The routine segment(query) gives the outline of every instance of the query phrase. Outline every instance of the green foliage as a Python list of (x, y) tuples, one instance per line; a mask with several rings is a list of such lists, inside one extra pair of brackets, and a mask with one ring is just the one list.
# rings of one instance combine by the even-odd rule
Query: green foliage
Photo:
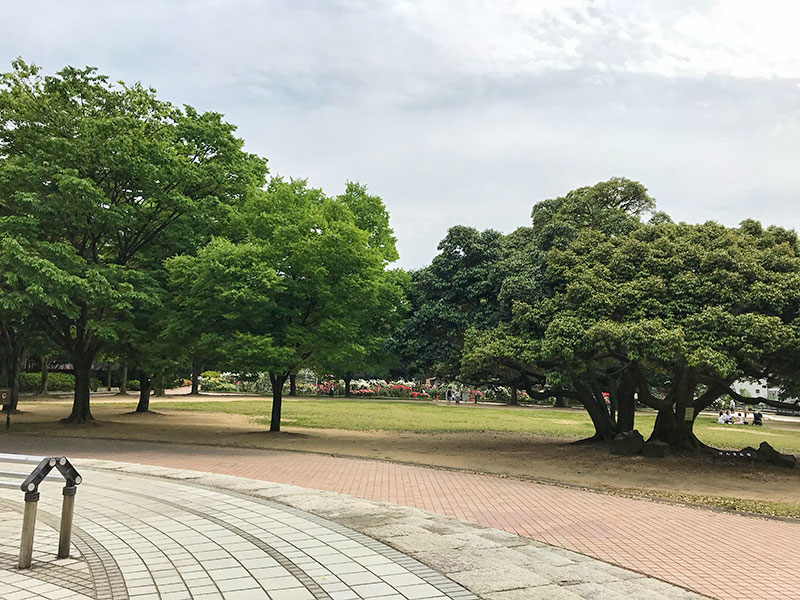
[[(250, 192), (264, 183), (265, 161), (242, 151), (243, 143), (218, 113), (200, 113), (188, 105), (182, 109), (156, 98), (154, 90), (139, 85), (114, 84), (91, 68), (66, 67), (54, 75), (43, 76), (37, 67), (16, 60), (12, 72), (0, 76), (0, 188), (3, 238), (14, 237), (35, 260), (47, 263), (47, 268), (26, 275), (24, 288), (41, 290), (46, 299), (35, 302), (36, 317), (56, 344), (67, 353), (84, 381), (95, 356), (105, 347), (120, 340), (137, 311), (155, 311), (160, 301), (158, 291), (160, 263), (165, 257), (195, 249), (202, 234), (216, 233)], [(90, 418), (87, 389), (78, 385), (71, 420), (84, 421)]]
[[(252, 196), (241, 209), (243, 231), (238, 241), (216, 237), (195, 256), (185, 255), (166, 261), (173, 288), (181, 297), (181, 306), (210, 328), (204, 333), (217, 339), (221, 364), (246, 372), (268, 371), (275, 380), (272, 387), (278, 401), (286, 376), (309, 364), (330, 364), (358, 355), (373, 342), (365, 344), (361, 335), (365, 320), (377, 319), (376, 310), (389, 309), (382, 295), (394, 293), (384, 270), (393, 243), (382, 203), (374, 197), (366, 198), (362, 189), (349, 186), (345, 199), (332, 199), (298, 179), (286, 182), (278, 178), (272, 180), (264, 193)], [(367, 207), (378, 213), (371, 219)], [(347, 204), (355, 204), (355, 213)]]
[(466, 330), (471, 326), (487, 327), (497, 322), (499, 315), (497, 299), (502, 280), (497, 269), (498, 264), (503, 255), (503, 237), (499, 232), (488, 230), (481, 232), (469, 227), (453, 226), (439, 245), (440, 252), (428, 267), (412, 273), (412, 284), (408, 292), (410, 304), (409, 315), (393, 336), (393, 346), (411, 374), (424, 374), (452, 380), (457, 376)]
[(640, 228), (625, 236), (610, 236), (584, 231), (567, 250), (553, 250), (548, 260), (548, 275), (557, 293), (555, 300), (560, 322), (572, 318), (575, 326), (569, 331), (560, 331), (549, 338), (556, 348), (600, 352), (605, 349), (668, 374), (674, 382), (681, 372), (689, 371), (696, 376), (727, 381), (749, 376), (755, 377), (778, 356), (797, 356), (798, 340), (795, 320), (800, 302), (800, 257), (796, 240), (775, 242), (711, 222), (702, 225), (666, 224)]
[[(727, 392), (736, 379), (769, 377), (788, 389), (800, 389), (795, 365), (800, 363), (800, 257), (796, 233), (773, 227), (765, 229), (750, 220), (737, 229), (710, 223), (699, 225), (676, 224), (658, 213), (646, 224), (639, 217), (655, 207), (642, 185), (619, 178), (535, 205), (532, 229), (520, 229), (505, 238), (506, 251), (496, 270), (504, 278), (494, 305), (499, 308), (500, 322), (490, 327), (475, 322), (465, 331), (461, 367), (462, 379), (519, 386), (533, 395), (558, 392), (579, 399), (591, 414), (601, 437), (610, 438), (619, 427), (632, 428), (634, 397), (660, 411), (662, 418), (654, 436), (675, 443), (698, 444), (691, 430), (692, 417)], [(625, 411), (629, 420), (617, 424), (617, 411)], [(461, 329), (451, 325), (453, 334)]]
[(218, 379), (203, 380), (201, 387), (202, 391), (213, 392), (237, 392), (238, 390), (236, 384), (222, 381)]
[[(49, 392), (69, 392), (74, 390), (75, 384), (75, 376), (68, 373), (62, 373), (52, 372), (48, 374), (47, 386)], [(23, 393), (34, 393), (38, 391), (41, 383), (41, 373), (19, 373), (19, 390)], [(92, 391), (97, 391), (102, 386), (102, 382), (96, 378), (91, 378), (90, 383), (90, 387)]]
[(534, 205), (531, 216), (534, 235), (540, 248), (565, 247), (576, 238), (581, 231), (590, 230), (601, 231), (608, 235), (619, 235), (624, 234), (639, 226), (640, 216), (655, 209), (655, 202), (647, 193), (647, 189), (640, 183), (623, 178), (613, 178), (605, 182), (571, 191), (566, 196), (545, 200)]

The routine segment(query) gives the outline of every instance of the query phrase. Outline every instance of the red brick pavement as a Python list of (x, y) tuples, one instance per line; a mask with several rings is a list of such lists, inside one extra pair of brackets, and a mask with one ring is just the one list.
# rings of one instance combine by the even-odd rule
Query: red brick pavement
[(800, 599), (800, 524), (615, 496), (506, 478), (374, 461), (290, 452), (75, 439), (41, 440), (16, 437), (12, 448), (8, 437), (0, 441), (7, 451), (46, 454), (55, 452), (87, 457), (125, 461), (226, 474), (336, 492), (423, 509), (511, 532), (572, 550), (689, 588), (705, 595), (727, 600)]

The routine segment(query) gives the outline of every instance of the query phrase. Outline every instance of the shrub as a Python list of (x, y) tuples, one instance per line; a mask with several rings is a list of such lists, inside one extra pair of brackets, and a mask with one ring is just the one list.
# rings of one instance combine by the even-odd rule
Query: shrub
[[(58, 392), (73, 391), (75, 382), (74, 375), (67, 373), (62, 373), (54, 372), (48, 374), (48, 391)], [(37, 392), (39, 388), (41, 380), (41, 373), (37, 372), (35, 373), (21, 373), (19, 376), (19, 391), (23, 393)]]
[[(52, 372), (48, 374), (47, 387), (48, 391), (53, 392), (69, 392), (74, 390), (75, 384), (75, 379), (74, 375), (69, 373)], [(41, 372), (29, 373), (20, 373), (18, 381), (19, 383), (19, 391), (23, 393), (32, 393), (38, 391), (41, 383)], [(95, 392), (103, 385), (99, 378), (90, 378), (90, 389)]]
[(24, 393), (37, 391), (39, 387), (41, 379), (41, 373), (19, 373), (18, 380), (19, 391)]
[(237, 385), (233, 383), (229, 383), (213, 379), (209, 380), (204, 380), (201, 384), (201, 388), (203, 391), (216, 392), (234, 392), (238, 391)]

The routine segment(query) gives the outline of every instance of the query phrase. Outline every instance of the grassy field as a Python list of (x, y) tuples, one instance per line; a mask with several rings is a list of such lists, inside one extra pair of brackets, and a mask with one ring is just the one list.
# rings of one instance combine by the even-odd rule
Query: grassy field
[[(324, 400), (310, 399), (284, 399), (282, 424), (292, 427), (365, 431), (429, 432), (474, 432), (487, 431), (527, 433), (578, 439), (593, 434), (593, 428), (587, 413), (577, 410), (552, 410), (536, 408), (516, 409), (467, 405), (439, 405), (421, 402)], [(695, 427), (698, 437), (706, 443), (716, 447), (737, 449), (750, 445), (755, 446), (766, 440), (779, 451), (800, 453), (800, 423), (765, 421), (764, 427), (718, 425), (713, 417), (700, 417)], [(153, 409), (228, 413), (246, 415), (262, 423), (268, 423), (271, 406), (270, 400), (172, 402), (153, 399)], [(636, 426), (646, 437), (652, 429), (655, 417), (654, 413), (642, 413), (636, 415)]]

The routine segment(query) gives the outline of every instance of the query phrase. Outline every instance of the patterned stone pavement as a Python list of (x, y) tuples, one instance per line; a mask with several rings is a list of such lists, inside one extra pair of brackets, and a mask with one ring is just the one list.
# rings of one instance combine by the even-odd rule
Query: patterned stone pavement
[(87, 600), (92, 596), (83, 594), (94, 586), (89, 568), (88, 562), (78, 549), (74, 548), (69, 559), (57, 560), (54, 553), (47, 550), (58, 546), (58, 532), (42, 521), (37, 529), (38, 543), (34, 548), (32, 560), (38, 567), (25, 573), (18, 572), (16, 568), (19, 552), (19, 541), (21, 520), (18, 508), (21, 492), (15, 498), (6, 500), (7, 492), (0, 499), (0, 597), (4, 600), (14, 600), (39, 596), (52, 599), (65, 598), (73, 598), (77, 600)]
[(0, 493), (0, 599), (11, 600), (75, 598), (116, 599), (196, 599), (349, 600), (380, 598), (387, 600), (436, 600), (476, 598), (467, 590), (415, 560), (349, 528), (269, 500), (252, 498), (227, 490), (86, 469), (78, 497), (71, 559), (55, 560), (60, 502), (59, 484), (43, 483), (33, 565), (30, 570), (16, 571), (22, 504), (22, 492), (4, 489)]
[[(142, 443), (58, 439), (45, 442), (75, 456), (95, 457), (242, 476), (347, 494), (367, 499), (414, 507), (505, 531), (581, 553), (723, 600), (800, 599), (800, 573), (795, 555), (800, 544), (800, 525), (796, 523), (599, 494), (584, 490), (551, 486), (526, 481), (382, 462), (289, 452)], [(27, 453), (45, 441), (14, 436), (14, 446)]]
[[(71, 559), (55, 559), (59, 484), (43, 483), (33, 568), (15, 571), (16, 545), (21, 522), (21, 503), (16, 489), (0, 491), (0, 597), (5, 600), (112, 599), (178, 599), (367, 600), (467, 600), (477, 598), (456, 580), (490, 600), (612, 598), (618, 599), (691, 600), (697, 596), (685, 590), (575, 554), (495, 530), (479, 527), (416, 510), (360, 500), (352, 497), (235, 477), (106, 461), (77, 461), (85, 480), (79, 489)], [(403, 553), (343, 525), (296, 508), (300, 506), (335, 518), (391, 543)], [(440, 574), (408, 554), (416, 556), (451, 576)]]

